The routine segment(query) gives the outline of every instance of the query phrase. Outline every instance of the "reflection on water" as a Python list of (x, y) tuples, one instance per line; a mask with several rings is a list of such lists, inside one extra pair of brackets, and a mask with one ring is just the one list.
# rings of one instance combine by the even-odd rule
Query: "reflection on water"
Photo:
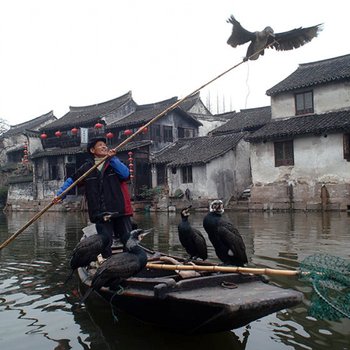
[[(123, 314), (118, 314), (119, 323), (115, 323), (111, 310), (106, 304), (89, 303), (83, 308), (72, 307), (77, 298), (77, 280), (73, 280), (66, 286), (62, 284), (69, 271), (67, 267), (71, 251), (81, 237), (81, 229), (87, 222), (84, 214), (50, 213), (43, 216), (0, 253), (0, 349), (140, 349), (177, 348), (224, 349), (258, 349), (263, 345), (267, 349), (327, 349), (331, 346), (335, 349), (350, 349), (350, 321), (345, 319), (335, 322), (316, 320), (308, 316), (307, 312), (312, 292), (310, 285), (295, 278), (273, 277), (270, 281), (281, 286), (296, 289), (304, 293), (306, 301), (296, 307), (267, 316), (245, 327), (229, 332), (196, 336), (183, 336), (143, 324)], [(350, 259), (350, 217), (345, 213), (241, 213), (225, 212), (226, 216), (235, 223), (245, 240), (251, 265), (293, 269), (306, 257), (316, 252), (326, 252)], [(144, 244), (150, 248), (186, 257), (177, 235), (177, 226), (180, 220), (179, 214), (163, 214), (136, 213), (135, 218), (139, 225), (144, 228), (155, 227), (154, 234), (147, 236)], [(24, 225), (34, 213), (14, 213), (7, 216), (0, 214), (0, 236), (1, 242)], [(192, 225), (205, 233), (202, 227), (203, 213), (195, 213), (190, 218)], [(209, 259), (217, 261), (214, 251), (208, 240)]]

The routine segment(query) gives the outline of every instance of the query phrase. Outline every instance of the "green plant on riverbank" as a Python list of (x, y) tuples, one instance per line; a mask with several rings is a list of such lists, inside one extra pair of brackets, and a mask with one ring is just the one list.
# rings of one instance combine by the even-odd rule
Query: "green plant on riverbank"
[(140, 192), (139, 195), (140, 199), (151, 200), (155, 199), (158, 196), (162, 193), (164, 187), (158, 186), (154, 188), (148, 188), (147, 186), (143, 186), (140, 188)]

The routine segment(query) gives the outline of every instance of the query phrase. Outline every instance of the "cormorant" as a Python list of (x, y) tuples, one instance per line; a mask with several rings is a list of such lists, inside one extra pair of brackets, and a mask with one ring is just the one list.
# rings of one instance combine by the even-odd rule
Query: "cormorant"
[(242, 266), (248, 262), (244, 242), (238, 230), (233, 225), (233, 224), (223, 219), (222, 215), (224, 211), (222, 200), (214, 200), (210, 205), (210, 212), (204, 217), (203, 224), (205, 230), (208, 234), (209, 239), (211, 242), (219, 259), (225, 264), (229, 265)]
[(300, 27), (289, 31), (278, 33), (274, 33), (274, 30), (268, 26), (262, 31), (251, 32), (242, 27), (240, 23), (231, 15), (227, 22), (233, 25), (231, 34), (226, 43), (233, 47), (250, 42), (246, 55), (245, 60), (254, 60), (258, 59), (260, 55), (264, 55), (264, 48), (274, 48), (277, 50), (291, 50), (299, 47), (309, 42), (318, 35), (319, 31), (322, 30), (321, 24), (305, 28)]
[(150, 230), (137, 229), (130, 232), (130, 237), (126, 243), (125, 247), (127, 251), (113, 255), (103, 262), (101, 266), (96, 271), (91, 283), (91, 287), (84, 295), (80, 303), (81, 303), (88, 297), (92, 290), (97, 291), (102, 287), (115, 287), (119, 286), (120, 282), (140, 272), (147, 264), (147, 254), (138, 244), (146, 234), (152, 231)]
[(97, 260), (97, 256), (102, 253), (108, 244), (109, 240), (107, 236), (102, 234), (95, 234), (81, 240), (76, 246), (73, 251), (70, 261), (71, 273), (66, 279), (65, 284), (71, 278), (75, 270), (80, 267), (88, 266), (92, 262)]
[(181, 222), (178, 226), (179, 239), (182, 245), (190, 256), (190, 259), (197, 259), (198, 257), (204, 260), (207, 259), (207, 247), (206, 242), (204, 237), (200, 231), (194, 228), (192, 228), (188, 220), (190, 213), (190, 209), (192, 205), (181, 210)]

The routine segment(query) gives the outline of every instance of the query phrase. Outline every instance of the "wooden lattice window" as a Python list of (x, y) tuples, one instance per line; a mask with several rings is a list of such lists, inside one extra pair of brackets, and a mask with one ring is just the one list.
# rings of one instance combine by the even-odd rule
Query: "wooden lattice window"
[(350, 134), (344, 134), (343, 137), (343, 147), (344, 159), (347, 159), (345, 160), (350, 161)]
[(155, 124), (151, 126), (151, 131), (150, 129), (151, 135), (151, 139), (154, 141), (161, 141), (161, 130), (160, 125)]
[(275, 142), (274, 144), (275, 162), (275, 167), (282, 166), (294, 165), (294, 151), (293, 140), (288, 141)]
[(172, 126), (163, 126), (163, 132), (164, 142), (173, 142), (173, 130)]
[(182, 183), (191, 183), (193, 182), (192, 173), (192, 166), (185, 166), (183, 167), (182, 168)]
[(314, 112), (313, 95), (313, 91), (306, 91), (308, 92), (304, 92), (295, 94), (295, 103), (296, 115), (307, 114), (312, 113)]

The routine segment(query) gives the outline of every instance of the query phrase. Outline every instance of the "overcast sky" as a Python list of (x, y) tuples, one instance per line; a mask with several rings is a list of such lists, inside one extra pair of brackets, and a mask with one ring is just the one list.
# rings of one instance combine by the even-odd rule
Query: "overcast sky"
[(295, 0), (291, 1), (273, 0), (180, 0), (174, 1), (158, 0), (0, 0), (0, 117), (13, 125), (27, 121), (53, 110), (56, 117), (61, 117), (69, 110), (69, 106), (83, 106), (103, 102), (120, 96), (131, 90), (135, 101), (139, 104), (151, 103), (177, 96), (181, 98), (192, 92), (222, 72), (241, 61), (247, 51), (247, 44), (234, 49), (225, 43), (231, 32), (231, 25), (225, 22), (232, 13), (244, 28), (251, 31), (260, 30), (269, 25), (277, 32), (324, 23), (324, 28), (317, 39), (298, 49), (284, 52), (267, 49), (263, 58), (243, 64), (201, 91), (202, 100), (206, 104), (210, 95), (213, 113), (269, 105), (270, 101), (265, 92), (298, 68), (298, 64), (321, 60), (350, 53), (350, 47), (347, 1)]

